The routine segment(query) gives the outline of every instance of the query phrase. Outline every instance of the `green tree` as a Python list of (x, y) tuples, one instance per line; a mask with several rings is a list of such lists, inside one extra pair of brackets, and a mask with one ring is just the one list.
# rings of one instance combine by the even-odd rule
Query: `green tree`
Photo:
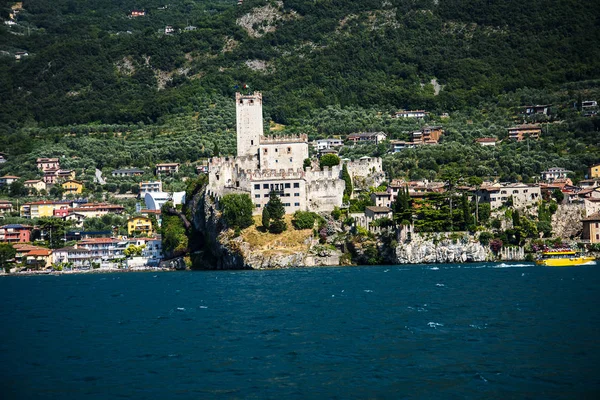
[(38, 220), (38, 226), (40, 230), (46, 237), (49, 243), (49, 248), (55, 249), (64, 246), (64, 236), (67, 230), (71, 226), (70, 222), (56, 217), (43, 217)]
[(552, 194), (553, 197), (559, 205), (560, 204), (564, 201), (564, 196), (563, 192), (559, 189), (555, 189)]
[(25, 187), (23, 183), (19, 181), (14, 181), (10, 186), (9, 191), (9, 195), (12, 197), (22, 197), (27, 196), (29, 192), (28, 188)]
[(321, 170), (325, 167), (330, 167), (335, 166), (340, 164), (340, 157), (334, 154), (326, 154), (321, 157), (319, 161)]
[(283, 219), (285, 214), (285, 208), (279, 197), (276, 192), (272, 190), (269, 196), (269, 200), (265, 207), (268, 210), (268, 214), (271, 220), (269, 227), (269, 231), (272, 233), (281, 233), (287, 229), (287, 225)]
[(244, 229), (254, 224), (254, 221), (252, 217), (254, 206), (250, 197), (248, 194), (227, 194), (222, 198), (220, 203), (224, 218), (228, 226), (234, 228)]
[(263, 208), (261, 221), (262, 223), (262, 225), (267, 231), (270, 225), (271, 219), (268, 208), (264, 207), (266, 208)]
[(142, 255), (142, 252), (145, 246), (144, 245), (138, 246), (131, 244), (124, 250), (124, 255), (127, 257), (138, 257)]
[(8, 261), (14, 258), (16, 254), (16, 250), (11, 244), (5, 243), (0, 243), (0, 267), (6, 269), (8, 268), (9, 263)]
[(347, 167), (348, 166), (344, 163), (342, 168), (341, 177), (345, 182), (345, 188), (343, 194), (345, 198), (346, 196), (349, 200), (352, 197), (353, 189), (352, 181), (349, 173)]

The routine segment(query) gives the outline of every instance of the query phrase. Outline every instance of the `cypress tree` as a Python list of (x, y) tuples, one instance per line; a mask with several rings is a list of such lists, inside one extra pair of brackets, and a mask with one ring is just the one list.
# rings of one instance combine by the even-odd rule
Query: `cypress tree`
[(286, 230), (287, 228), (286, 224), (283, 218), (285, 214), (285, 209), (278, 195), (272, 190), (269, 196), (270, 197), (268, 203), (267, 203), (263, 212), (263, 218), (266, 211), (271, 220), (270, 224), (268, 226), (269, 231), (272, 233), (280, 233)]
[(352, 181), (348, 171), (347, 168), (346, 164), (344, 162), (342, 169), (341, 177), (345, 182), (345, 188), (343, 194), (343, 195), (348, 197), (348, 200), (351, 196), (353, 191)]
[(267, 231), (270, 225), (270, 215), (267, 207), (265, 207), (262, 212), (262, 225)]

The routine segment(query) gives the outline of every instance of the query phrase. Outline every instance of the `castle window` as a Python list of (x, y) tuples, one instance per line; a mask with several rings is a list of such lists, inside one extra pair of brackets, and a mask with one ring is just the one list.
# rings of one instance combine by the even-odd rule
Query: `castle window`
[(287, 153), (290, 154), (291, 152), (291, 147), (287, 147)]
[(251, 145), (255, 144), (253, 142), (255, 141), (251, 140)]
[(298, 183), (294, 183), (294, 187), (293, 185), (294, 188), (299, 188), (300, 186), (300, 184)]
[(291, 163), (293, 160), (291, 156), (289, 160), (290, 160)]
[(269, 194), (264, 194), (265, 199), (266, 198), (269, 197)]
[(269, 189), (269, 184), (263, 184), (263, 189)]
[(260, 204), (256, 204), (256, 208), (260, 208), (262, 206)]
[(278, 150), (279, 149), (275, 148), (275, 152), (278, 152)]
[(265, 148), (263, 151), (264, 154), (267, 154), (267, 150), (269, 150)]
[(285, 183), (285, 187), (286, 189), (291, 187), (290, 183)]
[(300, 203), (294, 203), (294, 206), (298, 206), (296, 207), (300, 206)]
[(239, 104), (243, 104), (243, 100), (241, 99), (240, 98)]
[(294, 197), (299, 197), (300, 195), (300, 193), (294, 193)]
[(278, 160), (276, 158), (275, 162), (278, 163)]
[(283, 204), (285, 207), (289, 207), (290, 205), (290, 203), (285, 203)]
[(254, 100), (252, 98), (250, 101), (250, 104), (254, 104)]
[(255, 197), (256, 198), (260, 198), (260, 194), (256, 194)]
[(254, 187), (255, 190), (259, 190), (260, 188), (260, 184), (255, 184)]

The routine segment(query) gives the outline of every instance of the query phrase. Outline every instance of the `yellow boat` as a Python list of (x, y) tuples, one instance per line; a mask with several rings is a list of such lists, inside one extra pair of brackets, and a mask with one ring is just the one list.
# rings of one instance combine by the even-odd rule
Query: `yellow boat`
[(536, 264), (541, 265), (555, 267), (582, 266), (581, 265), (595, 265), (595, 257), (587, 256), (580, 254), (573, 250), (567, 249), (557, 249), (553, 250), (543, 251), (541, 257), (536, 262)]

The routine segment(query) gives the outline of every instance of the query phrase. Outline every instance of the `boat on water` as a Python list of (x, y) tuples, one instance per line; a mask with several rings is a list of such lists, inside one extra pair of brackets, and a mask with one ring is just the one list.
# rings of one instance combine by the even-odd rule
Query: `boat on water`
[(595, 265), (595, 257), (587, 256), (570, 249), (554, 249), (543, 251), (540, 258), (536, 262), (536, 264), (545, 266), (558, 267), (578, 266), (585, 265)]

